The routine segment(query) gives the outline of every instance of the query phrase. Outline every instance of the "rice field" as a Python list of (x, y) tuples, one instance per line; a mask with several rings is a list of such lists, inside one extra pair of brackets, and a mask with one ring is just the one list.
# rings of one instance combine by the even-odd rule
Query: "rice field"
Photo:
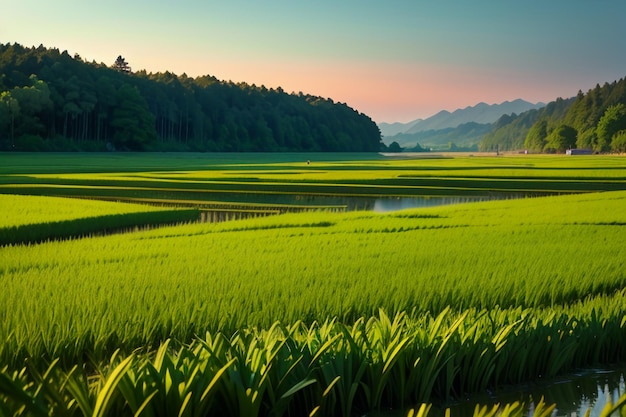
[[(274, 161), (266, 154), (261, 161), (241, 160), (224, 163), (197, 158), (195, 170), (181, 170), (182, 160), (145, 159), (145, 167), (126, 161), (116, 170), (111, 165), (85, 164), (90, 172), (71, 172), (61, 157), (46, 167), (14, 166), (15, 174), (0, 172), (0, 190), (27, 194), (34, 184), (40, 194), (52, 185), (73, 186), (97, 194), (88, 184), (111, 187), (110, 180), (135, 192), (138, 184), (190, 188), (217, 184), (237, 190), (280, 186), (299, 193), (304, 185), (357, 193), (355, 183), (382, 193), (387, 188), (416, 190), (416, 186), (398, 185), (406, 178), (448, 180), (459, 173), (468, 189), (505, 179), (545, 191), (562, 183), (577, 184), (573, 194), (560, 187), (558, 195), (407, 210), (389, 213), (312, 211), (218, 223), (183, 223), (129, 233), (13, 244), (0, 248), (0, 388), (0, 413), (7, 415), (330, 415), (353, 416), (392, 408), (408, 415), (429, 412), (418, 404), (440, 402), (499, 386), (554, 376), (577, 368), (626, 361), (626, 190), (626, 164), (619, 157), (570, 158), (472, 158), (415, 160), (353, 159), (320, 161), (312, 173), (294, 154), (291, 161)], [(127, 215), (134, 210), (162, 214), (163, 207), (70, 199), (75, 205), (47, 211), (65, 198), (0, 195), (0, 203), (12, 202), (5, 228), (21, 224), (19, 205), (24, 203), (23, 218), (40, 218), (32, 226), (67, 220), (68, 229), (87, 216)], [(609, 412), (623, 411), (621, 399)], [(591, 188), (619, 190), (592, 193)], [(137, 170), (122, 172), (132, 164)]]
[(0, 219), (0, 245), (40, 242), (50, 240), (77, 237), (93, 234), (100, 234), (154, 225), (195, 221), (200, 217), (197, 209), (175, 209), (135, 204), (54, 197), (11, 195), (0, 194), (0, 205), (3, 215)]
[(133, 154), (122, 156), (111, 154), (89, 155), (90, 164), (83, 161), (85, 155), (59, 154), (41, 162), (42, 156), (24, 154), (0, 155), (0, 193), (40, 195), (75, 196), (133, 199), (211, 201), (218, 192), (234, 195), (244, 193), (263, 195), (301, 194), (306, 195), (393, 196), (446, 196), (520, 193), (535, 195), (626, 190), (626, 173), (622, 156), (591, 156), (579, 159), (541, 156), (443, 158), (435, 157), (410, 159), (386, 158), (379, 155), (347, 154), (217, 154), (147, 155)]
[(73, 199), (54, 197), (0, 194), (0, 205), (2, 209), (2, 215), (0, 219), (0, 228), (16, 226), (74, 220), (87, 217), (95, 217), (109, 215), (163, 211), (163, 208), (145, 205), (101, 201), (81, 199)]

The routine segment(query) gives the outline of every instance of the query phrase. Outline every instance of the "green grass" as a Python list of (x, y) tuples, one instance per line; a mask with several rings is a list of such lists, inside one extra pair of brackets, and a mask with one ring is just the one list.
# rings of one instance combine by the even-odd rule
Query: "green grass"
[[(479, 193), (496, 190), (572, 194), (409, 210), (383, 214), (368, 212), (336, 213), (318, 211), (211, 224), (182, 224), (120, 235), (82, 237), (74, 240), (13, 244), (0, 249), (0, 414), (83, 415), (193, 415), (361, 415), (375, 409), (403, 408), (558, 373), (577, 367), (626, 360), (626, 210), (626, 165), (621, 157), (525, 157), (392, 160), (355, 154), (342, 160), (331, 154), (306, 165), (303, 155), (57, 155), (46, 161), (37, 155), (1, 155), (0, 192), (147, 199), (180, 204), (192, 198), (209, 203), (212, 190), (232, 192), (362, 194)], [(0, 195), (0, 202), (13, 201), (1, 230), (28, 225), (25, 219), (38, 218), (33, 227), (42, 231), (46, 222), (74, 231), (97, 218), (109, 224), (109, 214), (137, 223), (133, 215), (162, 215), (162, 208), (148, 213), (112, 212), (123, 204)], [(24, 237), (24, 228), (13, 234)]]
[[(616, 324), (615, 313), (624, 311), (624, 294), (614, 297), (600, 297), (589, 300), (588, 305), (561, 309), (467, 311), (459, 315), (447, 310), (435, 318), (425, 314), (418, 319), (410, 319), (405, 315), (389, 317), (381, 311), (375, 318), (361, 319), (350, 325), (329, 321), (308, 326), (298, 323), (291, 325), (275, 324), (266, 330), (242, 329), (234, 334), (208, 333), (181, 347), (168, 339), (151, 352), (137, 351), (127, 356), (115, 352), (108, 361), (97, 364), (95, 371), (79, 364), (66, 369), (57, 361), (39, 371), (31, 365), (19, 371), (0, 370), (0, 410), (6, 415), (21, 415), (25, 410), (32, 415), (168, 416), (172, 415), (289, 416), (333, 415), (349, 417), (392, 407), (398, 410), (414, 405), (503, 384), (509, 384), (542, 375), (547, 379), (570, 366), (586, 363), (586, 355), (610, 356), (624, 353), (624, 325)], [(618, 412), (626, 400), (622, 398), (605, 409)]]
[[(0, 325), (0, 335), (12, 335), (11, 351), (28, 350), (40, 342), (42, 329), (52, 329), (52, 352), (32, 351), (32, 356), (55, 356), (67, 343), (76, 346), (77, 355), (95, 339), (104, 346), (126, 345), (130, 348), (173, 337), (185, 340), (208, 329), (229, 331), (248, 326), (269, 327), (276, 319), (285, 322), (323, 320), (332, 317), (348, 322), (373, 314), (381, 307), (390, 314), (401, 312), (438, 312), (450, 306), (459, 311), (468, 308), (521, 307), (542, 307), (569, 303), (591, 295), (612, 294), (626, 285), (626, 211), (626, 193), (620, 192), (468, 204), (460, 206), (405, 211), (383, 215), (371, 213), (317, 213), (295, 214), (216, 224), (185, 225), (123, 235), (3, 248), (0, 273), (6, 285), (0, 297), (0, 313), (6, 318)], [(46, 298), (45, 306), (37, 302)]]
[(197, 209), (170, 209), (144, 205), (52, 197), (0, 195), (0, 205), (3, 210), (3, 216), (0, 220), (0, 245), (42, 242), (48, 240), (74, 238), (94, 234), (103, 234), (141, 227), (197, 221), (200, 215)]
[(2, 215), (0, 219), (0, 228), (25, 225), (73, 220), (81, 218), (133, 213), (162, 211), (163, 207), (158, 207), (135, 204), (128, 204), (81, 199), (74, 199), (51, 197), (16, 195), (6, 195), (0, 194), (0, 205), (2, 209)]
[(544, 194), (621, 190), (626, 190), (626, 168), (623, 158), (606, 156), (570, 157), (531, 156), (392, 159), (375, 154), (134, 154), (63, 154), (52, 156), (21, 154), (0, 154), (0, 193), (108, 197), (210, 200), (214, 192), (229, 193), (302, 194), (379, 196), (383, 195), (406, 196), (439, 195), (484, 195), (513, 193)]

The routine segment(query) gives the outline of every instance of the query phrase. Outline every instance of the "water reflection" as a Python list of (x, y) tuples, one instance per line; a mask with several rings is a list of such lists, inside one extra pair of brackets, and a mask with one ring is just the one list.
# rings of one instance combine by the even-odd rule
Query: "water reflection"
[(498, 403), (503, 404), (511, 403), (518, 401), (530, 406), (544, 397), (546, 404), (556, 404), (557, 407), (553, 415), (572, 417), (584, 416), (587, 410), (591, 410), (590, 417), (597, 417), (609, 401), (615, 403), (619, 397), (625, 393), (625, 386), (624, 377), (626, 370), (599, 370), (595, 369), (570, 375), (566, 377), (548, 382), (537, 383), (506, 389), (502, 389), (495, 393), (478, 395), (464, 401), (446, 405), (433, 412), (432, 416), (443, 415), (442, 409), (450, 407), (452, 417), (472, 417), (476, 404), (491, 406)]
[[(482, 196), (477, 197), (459, 196), (451, 196), (449, 197), (392, 197), (378, 198), (374, 200), (372, 210), (378, 212), (387, 212), (413, 208), (431, 207), (444, 205), (457, 204), (492, 200), (505, 198), (506, 197)], [(512, 198), (510, 195), (508, 198)]]
[[(369, 195), (347, 194), (298, 194), (274, 192), (230, 192), (199, 190), (134, 190), (116, 190), (113, 197), (104, 196), (104, 198), (126, 199), (130, 201), (154, 201), (160, 204), (169, 202), (179, 205), (191, 205), (206, 208), (211, 206), (230, 205), (235, 210), (239, 207), (250, 209), (259, 208), (263, 210), (270, 208), (278, 209), (282, 212), (289, 211), (293, 207), (295, 211), (323, 209), (328, 209), (334, 211), (369, 211), (386, 212), (412, 208), (417, 208), (493, 200), (526, 198), (532, 196), (546, 195), (546, 193), (490, 192), (483, 195), (440, 195), (426, 196), (422, 195), (410, 196)], [(358, 192), (358, 189), (354, 189), (350, 192)]]
[[(216, 203), (247, 204), (262, 207), (278, 206), (313, 209), (339, 209), (347, 211), (366, 211), (387, 212), (413, 208), (431, 207), (436, 206), (493, 200), (520, 198), (525, 196), (518, 194), (509, 194), (482, 196), (427, 196), (405, 197), (378, 197), (339, 195), (282, 194), (228, 193), (211, 193), (202, 197), (206, 200)], [(185, 198), (194, 199), (198, 196), (181, 196)], [(161, 199), (169, 196), (160, 196)]]

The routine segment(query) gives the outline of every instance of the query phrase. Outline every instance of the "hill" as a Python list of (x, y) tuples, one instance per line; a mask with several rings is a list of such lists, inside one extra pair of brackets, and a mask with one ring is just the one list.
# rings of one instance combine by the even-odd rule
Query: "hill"
[(621, 79), (610, 83), (606, 83), (602, 86), (598, 85), (586, 93), (579, 91), (575, 97), (565, 99), (559, 98), (538, 110), (532, 110), (513, 116), (503, 116), (494, 125), (493, 130), (484, 136), (480, 144), (480, 150), (489, 151), (498, 148), (502, 150), (511, 150), (526, 149), (532, 152), (540, 152), (561, 153), (572, 148), (588, 149), (597, 152), (626, 152), (626, 79)]
[(422, 148), (429, 148), (439, 150), (443, 149), (448, 150), (452, 147), (452, 144), (465, 148), (477, 147), (483, 136), (491, 130), (492, 124), (483, 124), (472, 122), (468, 122), (460, 125), (454, 128), (448, 128), (422, 131), (414, 133), (401, 133), (386, 139), (397, 143), (404, 148), (411, 148), (418, 145)]
[(471, 122), (483, 124), (489, 124), (494, 122), (504, 115), (518, 114), (528, 110), (542, 107), (546, 104), (540, 103), (534, 104), (518, 99), (511, 102), (507, 101), (502, 103), (489, 105), (481, 102), (474, 106), (471, 106), (450, 112), (444, 110), (429, 118), (411, 127), (406, 133), (414, 133), (422, 131), (450, 128), (454, 128), (462, 124)]
[(489, 105), (481, 102), (474, 106), (469, 106), (463, 109), (458, 109), (452, 112), (444, 110), (426, 119), (417, 119), (406, 124), (398, 123), (379, 123), (379, 127), (386, 143), (392, 141), (388, 138), (401, 133), (408, 134), (429, 131), (435, 131), (444, 129), (455, 128), (463, 124), (469, 123), (490, 124), (498, 120), (501, 116), (505, 115), (518, 114), (527, 110), (540, 108), (544, 106), (544, 102), (535, 104), (519, 99), (512, 101), (506, 101), (502, 103)]
[(380, 131), (372, 119), (342, 103), (336, 103), (331, 99), (299, 93), (286, 93), (281, 88), (275, 89), (241, 83), (226, 82), (209, 75), (195, 78), (169, 73), (132, 72), (121, 55), (112, 66), (84, 61), (79, 55), (71, 56), (65, 51), (47, 47), (27, 48), (17, 44), (0, 44), (0, 150), (47, 151), (87, 150), (220, 151), (321, 151), (378, 152), (381, 147)]
[(410, 129), (411, 127), (420, 122), (424, 119), (417, 119), (407, 123), (396, 122), (392, 123), (379, 122), (378, 125), (382, 135), (385, 137), (393, 136), (399, 134), (404, 133)]

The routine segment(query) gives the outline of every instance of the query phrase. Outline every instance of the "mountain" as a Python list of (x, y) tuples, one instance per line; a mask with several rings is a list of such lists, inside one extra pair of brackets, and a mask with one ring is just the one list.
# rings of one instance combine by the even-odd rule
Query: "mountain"
[(448, 128), (453, 128), (465, 123), (472, 122), (484, 124), (492, 123), (499, 119), (502, 115), (515, 113), (516, 114), (532, 109), (543, 107), (544, 103), (533, 104), (523, 100), (518, 99), (511, 102), (507, 101), (500, 104), (489, 105), (482, 102), (474, 106), (470, 106), (463, 109), (458, 109), (451, 113), (444, 110), (429, 118), (424, 120), (410, 128), (406, 133), (413, 133), (428, 130), (434, 130)]
[(424, 119), (417, 119), (407, 123), (396, 122), (394, 123), (387, 123), (383, 122), (377, 124), (383, 136), (393, 136), (400, 133), (404, 133), (412, 127)]
[(444, 149), (448, 149), (452, 143), (456, 146), (464, 147), (468, 148), (473, 147), (477, 148), (478, 144), (484, 135), (491, 131), (493, 125), (472, 122), (468, 122), (453, 128), (448, 128), (428, 130), (412, 133), (400, 133), (393, 136), (388, 139), (399, 144), (403, 148), (411, 148), (417, 145), (423, 148), (429, 148), (439, 150)]
[(472, 122), (482, 124), (488, 124), (493, 123), (506, 114), (518, 114), (528, 110), (541, 108), (546, 104), (538, 103), (535, 104), (519, 99), (512, 101), (506, 101), (502, 103), (490, 105), (482, 102), (474, 106), (469, 106), (463, 109), (458, 109), (452, 112), (444, 110), (430, 117), (423, 120), (419, 119), (405, 124), (397, 123), (390, 124), (386, 123), (382, 123), (378, 124), (382, 134), (385, 143), (391, 143), (390, 137), (400, 133), (410, 134), (425, 131), (438, 130), (450, 128), (455, 128), (463, 124)]

